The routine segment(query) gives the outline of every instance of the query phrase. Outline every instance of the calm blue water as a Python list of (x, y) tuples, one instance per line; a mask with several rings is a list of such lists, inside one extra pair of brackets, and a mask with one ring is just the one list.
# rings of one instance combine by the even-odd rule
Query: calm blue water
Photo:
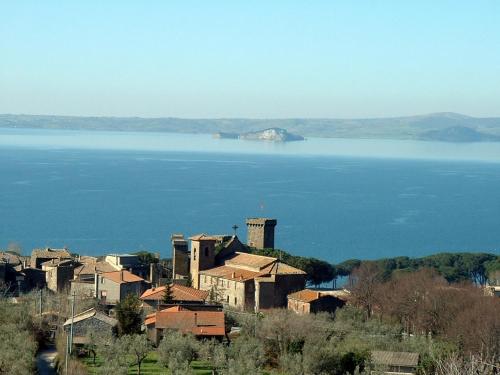
[(152, 134), (0, 130), (0, 249), (12, 241), (20, 243), (25, 253), (39, 246), (67, 246), (73, 251), (88, 254), (99, 254), (146, 249), (170, 256), (170, 233), (232, 233), (232, 224), (238, 224), (240, 237), (245, 238), (244, 217), (265, 215), (278, 218), (276, 245), (297, 254), (313, 256), (336, 262), (351, 258), (374, 258), (399, 255), (419, 256), (440, 251), (484, 251), (500, 253), (500, 144), (453, 145), (424, 142), (329, 140), (309, 140), (303, 143), (277, 145), (227, 140), (215, 140), (207, 136)]

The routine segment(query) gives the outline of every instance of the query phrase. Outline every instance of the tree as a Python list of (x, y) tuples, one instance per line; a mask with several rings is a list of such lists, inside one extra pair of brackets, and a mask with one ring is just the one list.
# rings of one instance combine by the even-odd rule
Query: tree
[(163, 304), (170, 304), (172, 303), (174, 299), (173, 292), (171, 285), (172, 284), (167, 283), (165, 286), (165, 288), (162, 300)]
[(210, 289), (208, 297), (208, 302), (213, 304), (223, 302), (224, 296), (224, 289), (219, 287), (218, 284), (213, 284)]
[(118, 322), (118, 335), (137, 334), (141, 332), (142, 317), (142, 313), (141, 302), (138, 297), (132, 294), (129, 294), (121, 301), (116, 305), (116, 315)]
[(163, 366), (169, 368), (172, 373), (174, 373), (173, 368), (183, 368), (186, 363), (189, 365), (195, 357), (198, 347), (198, 343), (192, 334), (183, 335), (176, 331), (167, 331), (164, 336), (158, 347), (158, 362)]
[(191, 273), (190, 272), (186, 280), (186, 286), (188, 287), (192, 287), (193, 285), (193, 281)]
[(373, 262), (362, 262), (361, 265), (352, 272), (350, 279), (352, 299), (354, 304), (362, 308), (365, 312), (367, 318), (370, 318), (377, 301), (377, 289), (380, 283), (381, 279), (380, 267)]
[(129, 348), (124, 340), (120, 340), (110, 336), (105, 336), (97, 343), (97, 349), (104, 360), (102, 365), (98, 369), (98, 373), (105, 375), (109, 374), (118, 375), (127, 375), (129, 366), (128, 355)]
[(152, 263), (159, 263), (159, 258), (153, 253), (146, 251), (138, 251), (140, 252), (136, 252), (133, 254), (138, 256), (139, 263), (143, 264), (148, 265)]
[(224, 373), (228, 375), (254, 375), (261, 374), (266, 359), (263, 346), (261, 340), (254, 338), (240, 336), (233, 341), (229, 349), (229, 358), (226, 371)]
[(127, 353), (134, 359), (132, 365), (137, 365), (138, 369), (137, 375), (141, 375), (141, 365), (144, 360), (152, 350), (152, 346), (145, 334), (140, 334), (138, 335), (125, 335), (120, 338), (121, 343), (124, 347)]
[(213, 373), (218, 374), (222, 374), (223, 370), (227, 368), (228, 354), (225, 346), (217, 341), (213, 339), (200, 343), (198, 354), (200, 358), (211, 364)]

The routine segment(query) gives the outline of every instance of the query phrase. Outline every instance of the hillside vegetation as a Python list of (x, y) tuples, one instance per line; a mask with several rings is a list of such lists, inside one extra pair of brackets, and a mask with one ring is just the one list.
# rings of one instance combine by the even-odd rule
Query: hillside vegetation
[(200, 119), (119, 117), (86, 117), (31, 115), (0, 115), (0, 127), (7, 128), (24, 128), (47, 129), (126, 131), (168, 132), (183, 133), (242, 133), (259, 131), (270, 128), (281, 128), (301, 136), (312, 137), (362, 138), (432, 140), (458, 142), (500, 141), (500, 118), (478, 118), (452, 113), (437, 113), (427, 115), (389, 118), (359, 119)]

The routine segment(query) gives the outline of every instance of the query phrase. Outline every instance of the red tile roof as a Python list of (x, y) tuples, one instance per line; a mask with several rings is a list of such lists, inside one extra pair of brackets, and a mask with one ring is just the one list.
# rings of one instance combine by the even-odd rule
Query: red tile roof
[[(189, 287), (176, 284), (172, 284), (171, 287), (173, 299), (175, 301), (186, 301), (201, 302), (205, 301), (208, 296), (209, 292), (208, 291), (200, 290)], [(148, 289), (141, 295), (140, 300), (161, 300), (164, 295), (166, 287), (162, 285), (161, 287)]]
[(243, 281), (253, 279), (259, 275), (259, 272), (252, 271), (233, 267), (225, 266), (218, 266), (220, 267), (213, 268), (206, 270), (200, 272), (201, 275), (207, 275), (215, 277), (221, 277), (228, 280)]
[(146, 327), (153, 325), (157, 329), (173, 329), (181, 331), (183, 333), (191, 333), (197, 336), (225, 336), (225, 330), (224, 311), (197, 311), (187, 310), (178, 305), (155, 313), (147, 316), (145, 322)]
[(320, 292), (315, 291), (307, 289), (305, 289), (294, 293), (288, 294), (288, 298), (297, 300), (303, 302), (309, 303), (316, 300), (320, 298)]
[(124, 270), (121, 271), (105, 272), (100, 275), (104, 278), (108, 279), (117, 283), (127, 283), (145, 281), (144, 279), (131, 273), (131, 272)]

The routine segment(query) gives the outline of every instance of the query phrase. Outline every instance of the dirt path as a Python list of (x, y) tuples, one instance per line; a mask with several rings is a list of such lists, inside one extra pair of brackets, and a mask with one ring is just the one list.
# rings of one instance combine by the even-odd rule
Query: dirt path
[(39, 375), (56, 375), (56, 372), (54, 368), (55, 364), (55, 358), (57, 354), (55, 347), (49, 347), (40, 351), (37, 356), (36, 361), (38, 372)]

